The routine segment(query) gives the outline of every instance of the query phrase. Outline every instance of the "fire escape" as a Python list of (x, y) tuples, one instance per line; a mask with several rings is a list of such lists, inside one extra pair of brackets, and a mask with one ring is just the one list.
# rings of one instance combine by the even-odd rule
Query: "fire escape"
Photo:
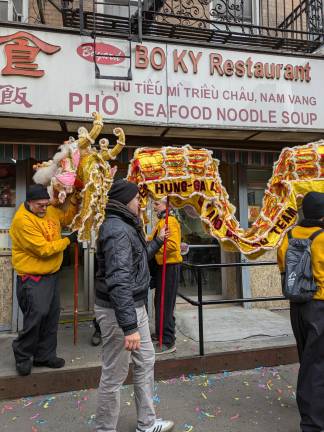
[(132, 80), (132, 67), (131, 46), (132, 42), (141, 42), (143, 37), (151, 38), (155, 40), (181, 43), (181, 41), (199, 43), (212, 46), (249, 47), (268, 52), (303, 53), (314, 53), (324, 42), (324, 25), (323, 0), (293, 0), (288, 2), (284, 0), (259, 0), (257, 9), (254, 0), (98, 0), (93, 0), (92, 4), (79, 0), (79, 7), (73, 7), (73, 0), (63, 0), (62, 7), (63, 26), (80, 29), (80, 34), (92, 36), (96, 48), (98, 38), (103, 37), (122, 38), (128, 41), (128, 49), (126, 54), (120, 56), (128, 61), (128, 72), (123, 76), (114, 77), (101, 73), (99, 59), (104, 56), (110, 57), (94, 50), (95, 73), (97, 78)]

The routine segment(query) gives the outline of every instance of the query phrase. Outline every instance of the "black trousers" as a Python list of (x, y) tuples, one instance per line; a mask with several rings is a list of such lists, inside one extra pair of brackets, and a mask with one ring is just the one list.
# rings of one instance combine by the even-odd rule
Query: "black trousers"
[(302, 432), (319, 432), (324, 431), (324, 301), (318, 300), (313, 300), (306, 303), (291, 303), (291, 307), (290, 311), (292, 328), (296, 339), (300, 363), (300, 367), (297, 385), (297, 402), (301, 418), (301, 428)]
[(39, 281), (34, 280), (30, 277), (23, 280), (19, 275), (17, 278), (17, 297), (19, 305), (23, 313), (23, 329), (19, 333), (18, 338), (14, 340), (12, 344), (16, 362), (24, 361), (33, 358), (37, 361), (47, 361), (56, 357), (58, 323), (60, 314), (60, 301), (58, 283), (58, 273), (41, 276)]
[[(166, 264), (166, 277), (164, 301), (164, 311), (163, 334), (163, 343), (167, 345), (173, 344), (175, 341), (175, 320), (174, 311), (179, 281), (180, 271), (180, 264)], [(155, 329), (157, 337), (159, 337), (160, 329), (160, 316), (161, 296), (162, 274), (163, 265), (158, 265), (157, 268), (155, 284), (156, 286), (154, 302), (155, 310)]]

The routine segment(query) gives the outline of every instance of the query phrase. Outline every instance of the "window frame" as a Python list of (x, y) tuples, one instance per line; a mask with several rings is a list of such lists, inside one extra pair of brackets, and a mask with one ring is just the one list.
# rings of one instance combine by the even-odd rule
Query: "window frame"
[[(22, 10), (21, 12), (16, 10), (15, 7), (13, 0), (0, 0), (3, 3), (7, 3), (8, 5), (8, 12), (7, 21), (10, 22), (19, 22), (24, 23), (28, 21), (28, 9), (29, 3), (28, 5), (29, 0), (22, 0)], [(21, 19), (15, 19), (14, 21), (14, 15), (16, 13), (17, 17), (21, 16)]]
[[(235, 25), (236, 29), (235, 31), (237, 31), (237, 26), (251, 25), (256, 26), (260, 25), (260, 0), (250, 0), (251, 4), (251, 20), (249, 19), (245, 19), (245, 20), (241, 22), (237, 22), (229, 20), (230, 21), (224, 21), (224, 25)], [(216, 6), (216, 1), (218, 0), (212, 0), (210, 3), (210, 10), (215, 8)], [(238, 1), (240, 0), (236, 0), (234, 1)], [(244, 0), (242, 1), (246, 1), (248, 0)]]

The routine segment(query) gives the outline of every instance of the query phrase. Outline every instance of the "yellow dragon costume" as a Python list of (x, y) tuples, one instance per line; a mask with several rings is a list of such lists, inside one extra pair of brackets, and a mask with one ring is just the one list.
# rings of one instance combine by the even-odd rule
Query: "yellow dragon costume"
[[(277, 247), (287, 231), (296, 221), (298, 209), (302, 198), (309, 191), (324, 192), (324, 141), (283, 149), (278, 160), (274, 165), (273, 174), (267, 185), (260, 214), (250, 229), (243, 230), (235, 216), (235, 207), (230, 203), (228, 195), (222, 184), (218, 169), (219, 161), (213, 158), (210, 150), (187, 147), (139, 148), (135, 151), (133, 159), (130, 163), (127, 179), (139, 185), (142, 212), (145, 212), (149, 196), (158, 200), (168, 196), (172, 205), (177, 208), (189, 205), (195, 209), (210, 235), (218, 239), (227, 250), (239, 251), (252, 258), (260, 255), (265, 251)], [(103, 126), (101, 114), (94, 113), (93, 129), (89, 132), (84, 128), (78, 130), (78, 141), (71, 138), (61, 146), (61, 151), (54, 156), (53, 160), (36, 166), (35, 182), (48, 185), (50, 195), (57, 204), (63, 203), (66, 197), (76, 189), (80, 190), (80, 208), (71, 225), (71, 230), (79, 230), (79, 241), (89, 241), (92, 231), (96, 235), (103, 220), (108, 199), (107, 195), (113, 180), (115, 169), (110, 167), (109, 161), (114, 160), (125, 145), (125, 136), (122, 128), (117, 128), (113, 131), (117, 138), (116, 145), (110, 150), (106, 139), (99, 140), (99, 151), (94, 146), (95, 140), (99, 135)]]
[(235, 207), (230, 203), (228, 195), (222, 184), (218, 169), (219, 161), (212, 158), (212, 152), (204, 149), (194, 149), (188, 146), (178, 148), (174, 147), (166, 147), (161, 149), (141, 148), (136, 150), (130, 165), (127, 179), (139, 185), (142, 210), (146, 209), (149, 195), (158, 200), (168, 196), (172, 205), (177, 208), (190, 205), (196, 210), (210, 235), (218, 239), (227, 250), (240, 252), (251, 257), (255, 257), (270, 249), (277, 247), (287, 231), (295, 222), (302, 197), (309, 191), (317, 191), (324, 192), (324, 140), (302, 146), (284, 149), (274, 167), (273, 174), (268, 183), (264, 196), (262, 209), (257, 219), (250, 228), (245, 230), (240, 227), (235, 215)]

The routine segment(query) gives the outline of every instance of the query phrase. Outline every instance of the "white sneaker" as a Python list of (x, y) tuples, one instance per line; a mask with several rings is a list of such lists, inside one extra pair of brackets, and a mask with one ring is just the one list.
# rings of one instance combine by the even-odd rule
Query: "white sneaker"
[(171, 431), (174, 426), (174, 422), (169, 420), (156, 419), (155, 423), (154, 424), (151, 428), (143, 430), (138, 428), (137, 427), (136, 432), (164, 432)]

